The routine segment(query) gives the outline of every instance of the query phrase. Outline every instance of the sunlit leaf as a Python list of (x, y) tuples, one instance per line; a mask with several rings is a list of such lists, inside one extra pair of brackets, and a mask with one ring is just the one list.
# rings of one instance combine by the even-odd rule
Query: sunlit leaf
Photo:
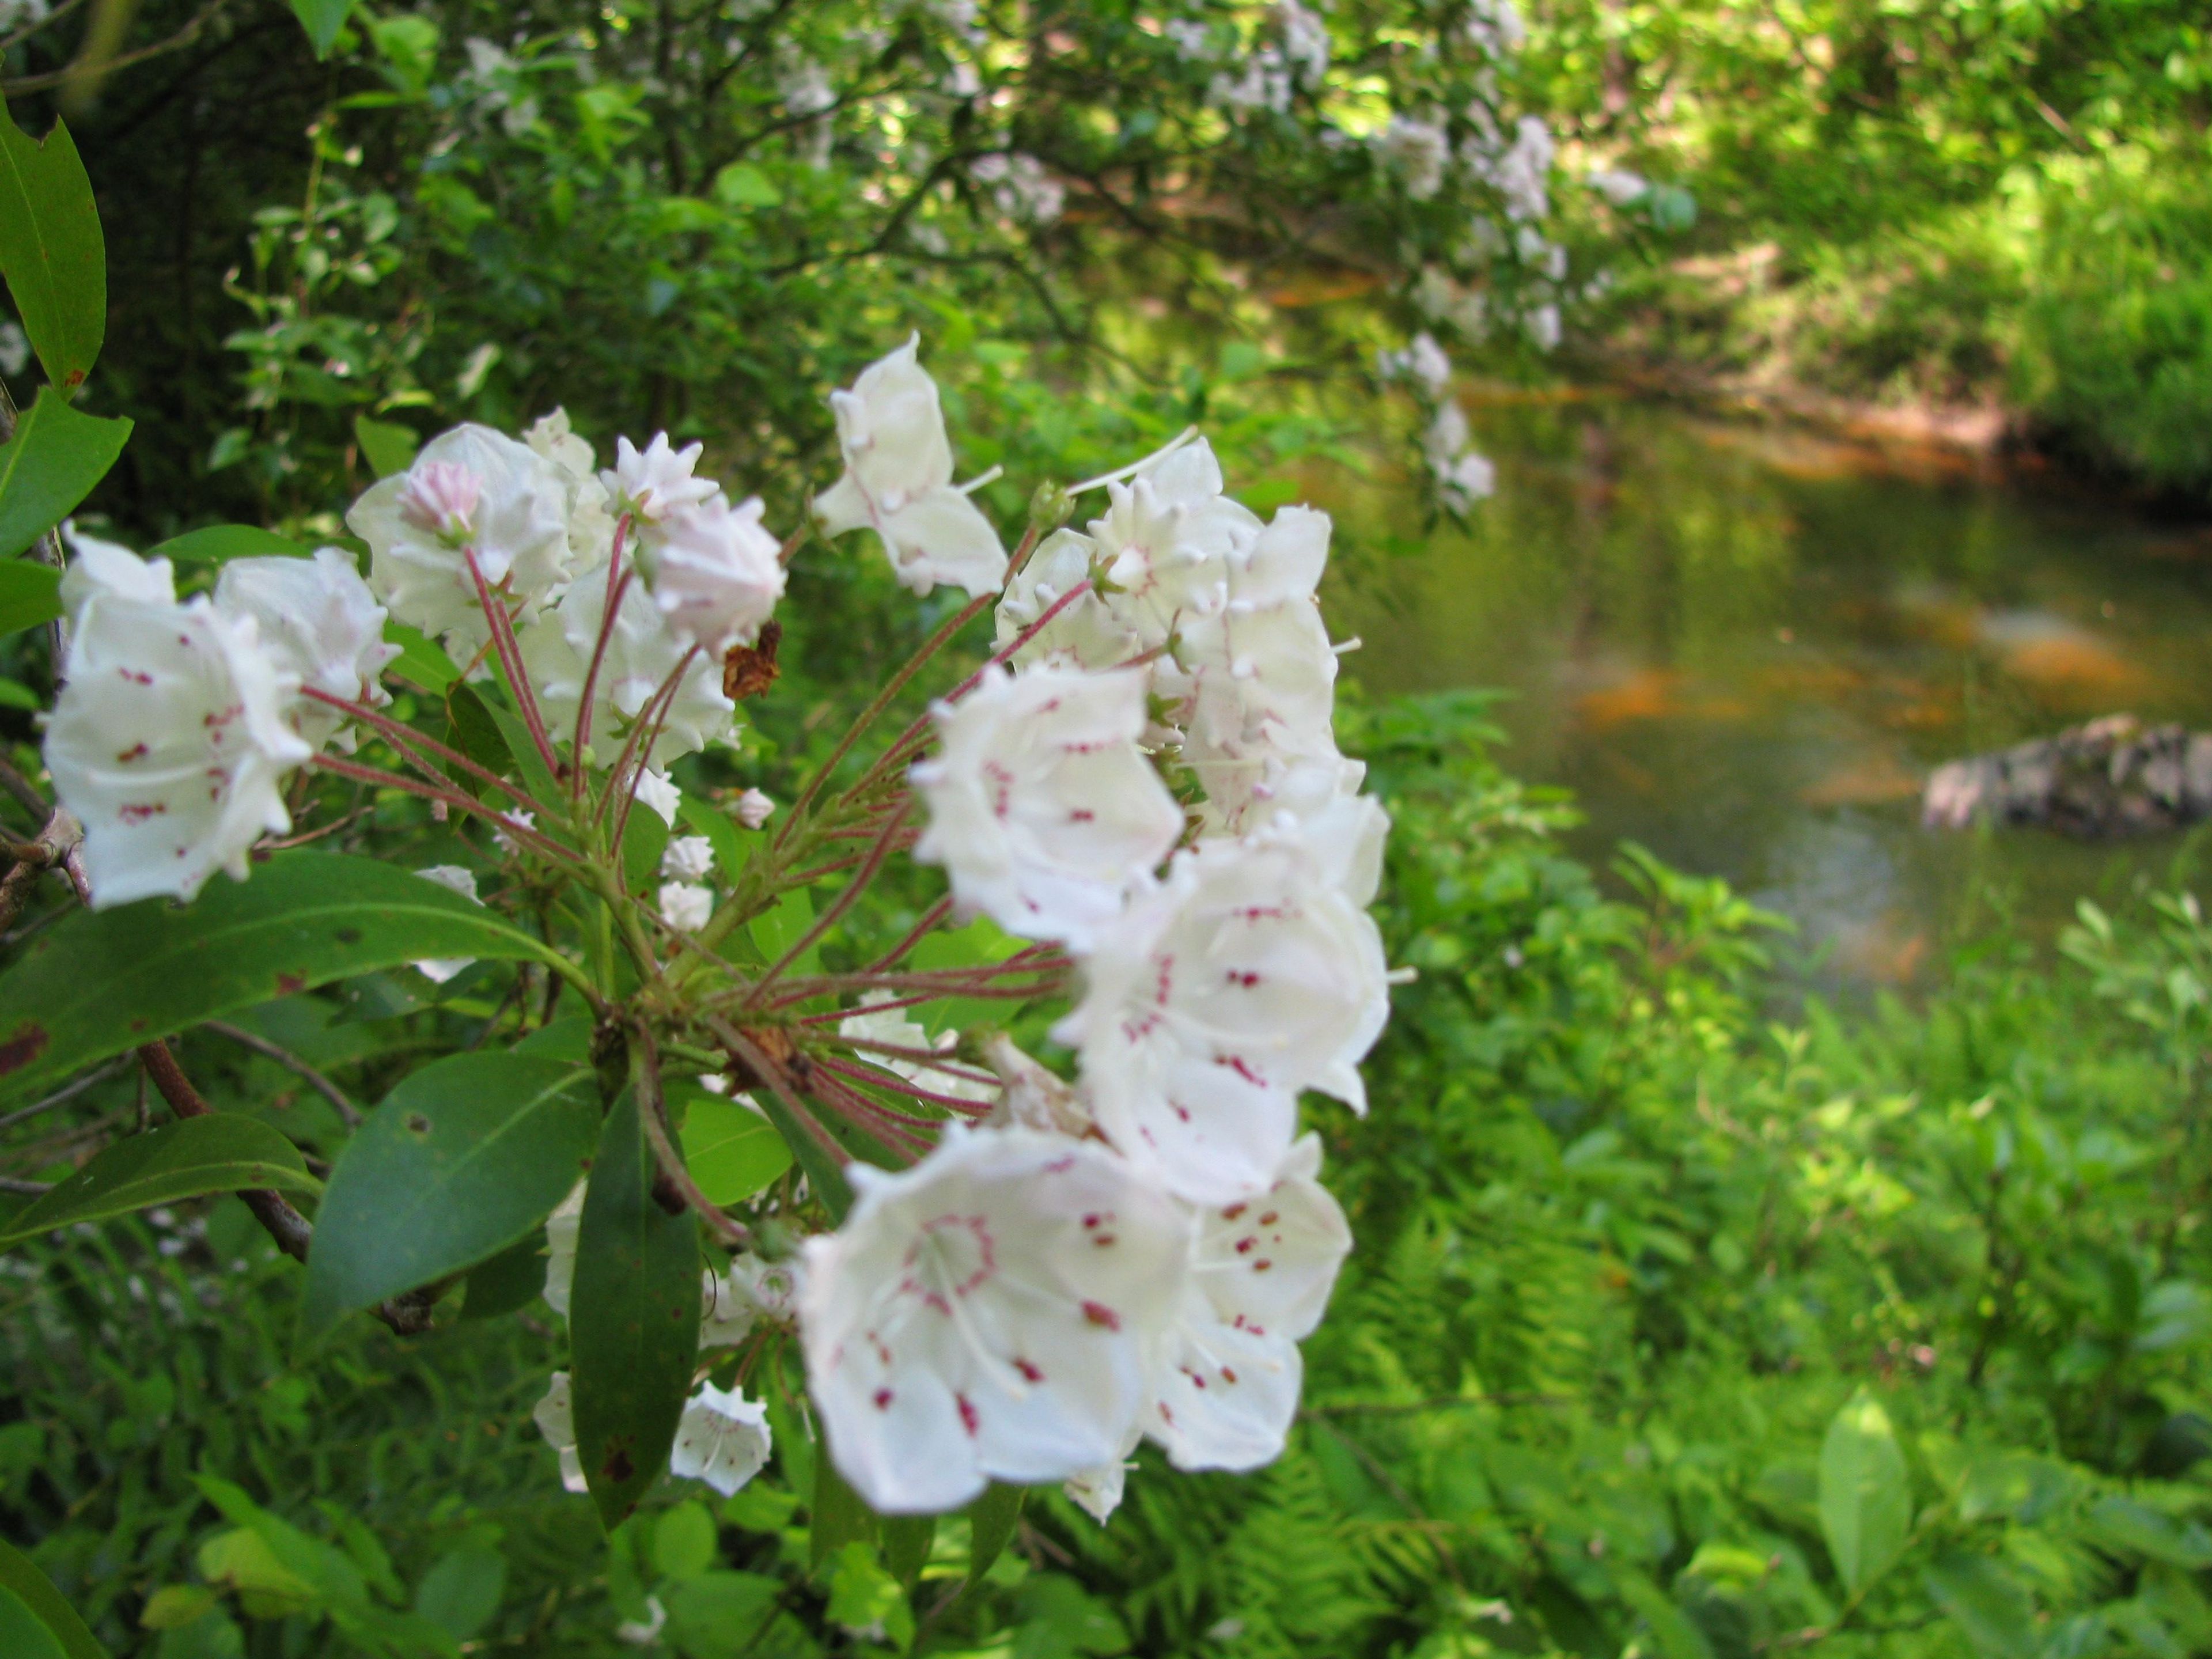
[(45, 141), (33, 140), (9, 118), (0, 120), (0, 263), (27, 335), (51, 384), (65, 398), (82, 384), (99, 356), (104, 336), (107, 304), (104, 243), (90, 182), (66, 125), (58, 119)]
[(689, 1093), (680, 1139), (688, 1170), (708, 1199), (718, 1205), (733, 1205), (754, 1195), (790, 1168), (793, 1156), (782, 1136), (762, 1114), (739, 1103), (699, 1090)]
[(0, 449), (0, 559), (18, 555), (70, 513), (110, 470), (131, 432), (132, 423), (124, 417), (103, 418), (85, 415), (70, 407), (64, 394), (47, 386), (19, 424), (12, 440)]
[(292, 9), (306, 31), (318, 58), (326, 57), (353, 9), (353, 0), (291, 0)]
[(1863, 1392), (1849, 1401), (1832, 1419), (1822, 1448), (1819, 1480), (1819, 1510), (1822, 1530), (1838, 1577), (1850, 1591), (1857, 1592), (1882, 1574), (1901, 1550), (1911, 1522), (1908, 1471), (1887, 1413)]
[(0, 561), (0, 638), (52, 620), (64, 614), (58, 591), (60, 573), (40, 561), (26, 557)]
[(57, 1639), (65, 1659), (108, 1659), (106, 1651), (75, 1611), (34, 1563), (4, 1540), (0, 1540), (0, 1586), (13, 1594)]

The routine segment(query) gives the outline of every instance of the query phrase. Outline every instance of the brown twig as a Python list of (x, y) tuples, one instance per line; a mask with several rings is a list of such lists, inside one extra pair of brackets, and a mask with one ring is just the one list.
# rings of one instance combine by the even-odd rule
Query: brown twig
[(289, 1069), (306, 1081), (327, 1100), (349, 1129), (358, 1128), (363, 1121), (362, 1115), (342, 1090), (319, 1070), (277, 1044), (251, 1031), (222, 1020), (204, 1020), (203, 1027)]

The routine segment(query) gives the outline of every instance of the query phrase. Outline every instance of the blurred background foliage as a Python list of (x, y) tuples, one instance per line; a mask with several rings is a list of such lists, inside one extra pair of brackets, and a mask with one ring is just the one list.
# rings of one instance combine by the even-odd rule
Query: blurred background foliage
[[(338, 1654), (814, 1654), (1358, 1656), (1855, 1654), (2034, 1659), (2212, 1653), (2212, 1137), (2203, 1124), (2212, 930), (2176, 882), (2081, 915), (2057, 959), (2002, 933), (1966, 942), (1927, 997), (1831, 1008), (1776, 970), (1777, 919), (1631, 848), (1595, 866), (1565, 851), (1572, 801), (1501, 771), (1484, 696), (1353, 695), (1342, 722), (1397, 817), (1383, 918), (1393, 959), (1419, 969), (1371, 1066), (1374, 1118), (1321, 1122), (1359, 1245), (1309, 1358), (1306, 1415), (1284, 1461), (1255, 1478), (1167, 1478), (1149, 1461), (1109, 1528), (1039, 1492), (986, 1582), (957, 1600), (970, 1540), (950, 1523), (909, 1585), (862, 1539), (815, 1564), (804, 1437), (787, 1431), (773, 1473), (725, 1504), (673, 1491), (606, 1541), (528, 1422), (560, 1343), (541, 1313), (452, 1321), (414, 1343), (360, 1327), (310, 1365), (289, 1358), (297, 1279), (234, 1203), (181, 1208), (0, 1258), (0, 1528), (50, 1572), (114, 1653), (195, 1659)], [(963, 468), (1008, 467), (988, 499), (1011, 520), (1035, 481), (1110, 465), (1200, 420), (1254, 506), (1293, 499), (1320, 465), (1402, 484), (1413, 400), (1376, 396), (1368, 365), (1419, 321), (1413, 273), (1455, 257), (1464, 223), (1400, 191), (1364, 148), (1312, 143), (1310, 108), (1231, 120), (1205, 94), (1217, 65), (1170, 52), (1132, 3), (983, 9), (991, 32), (1042, 44), (958, 80), (975, 14), (954, 5), (441, 3), (363, 9), (321, 62), (283, 7), (145, 0), (131, 38), (184, 44), (116, 73), (74, 120), (109, 228), (112, 345), (87, 406), (140, 421), (100, 521), (137, 544), (221, 518), (329, 535), (377, 458), (462, 417), (517, 425), (559, 401), (595, 441), (669, 425), (792, 519), (826, 451), (823, 391), (913, 326), (945, 383)], [(2205, 20), (2186, 4), (1546, 0), (1490, 94), (1548, 116), (1565, 146), (1550, 231), (1571, 276), (1507, 244), (1480, 255), (1498, 304), (1569, 303), (1558, 356), (1504, 329), (1478, 360), (1494, 381), (1632, 371), (1669, 383), (1998, 410), (2022, 432), (2147, 487), (2201, 494), (2212, 479)], [(937, 611), (896, 595), (871, 561), (802, 556), (783, 684), (731, 775), (686, 778), (694, 791), (783, 781)], [(363, 1103), (496, 1014), (497, 983), (382, 976), (258, 1011), (251, 1023)], [(1458, 83), (1392, 30), (1448, 9), (1337, 0), (1335, 117), (1350, 131)], [(186, 1058), (210, 1091), (327, 1154), (344, 1125), (292, 1071), (204, 1034)], [(12, 1168), (50, 1168), (137, 1120), (136, 1084), (118, 1076), (56, 1113), (0, 1125)], [(35, 131), (77, 23), (19, 6), (5, 66)], [(1664, 211), (1613, 208), (1574, 174), (1627, 166), (1685, 191)], [(1264, 7), (1190, 8), (1249, 50), (1275, 26)], [(1342, 580), (1416, 544), (1352, 535), (1338, 553)], [(1038, 157), (1060, 210), (1012, 169), (976, 180), (980, 157)], [(0, 727), (27, 757), (33, 730), (11, 703)]]

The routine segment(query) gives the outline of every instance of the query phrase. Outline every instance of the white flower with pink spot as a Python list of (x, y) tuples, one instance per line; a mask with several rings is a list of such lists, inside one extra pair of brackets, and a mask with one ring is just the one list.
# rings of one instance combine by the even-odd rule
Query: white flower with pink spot
[[(400, 648), (385, 642), (382, 630), (387, 614), (359, 574), (352, 556), (335, 548), (323, 548), (309, 560), (280, 556), (234, 559), (223, 565), (213, 594), (216, 609), (233, 617), (252, 617), (259, 639), (283, 671), (298, 678), (302, 689), (375, 707), (391, 702), (379, 677)], [(316, 750), (331, 743), (350, 752), (355, 737), (342, 713), (302, 695), (290, 703), (286, 714), (294, 729)]]
[(1322, 1152), (1317, 1137), (1307, 1135), (1291, 1147), (1270, 1184), (1251, 1197), (1201, 1211), (1183, 1298), (1145, 1411), (1144, 1429), (1178, 1468), (1249, 1470), (1279, 1456), (1296, 1413), (1303, 1376), (1298, 1343), (1317, 1326), (1352, 1238), (1342, 1209), (1317, 1180)]
[(190, 900), (217, 868), (243, 880), (250, 849), (264, 833), (283, 834), (291, 827), (282, 792), (283, 780), (313, 751), (284, 717), (300, 683), (259, 641), (253, 619), (227, 615), (202, 597), (185, 604), (131, 596), (120, 587), (151, 592), (155, 569), (135, 578), (117, 564), (112, 580), (82, 585), (59, 696), (46, 730), (43, 751), (60, 801), (84, 826), (83, 860), (95, 908), (159, 895)]
[(1099, 928), (1120, 916), (1129, 894), (1143, 885), (1182, 834), (1185, 817), (1136, 743), (1145, 726), (1146, 677), (1139, 669), (1097, 673), (1042, 664), (1017, 674), (989, 670), (970, 696), (933, 710), (941, 741), (938, 755), (913, 767), (910, 775), (929, 812), (928, 826), (914, 849), (916, 859), (945, 866), (959, 911), (986, 914), (1010, 933), (1086, 946)]
[(957, 586), (976, 598), (1004, 583), (1008, 560), (996, 531), (964, 491), (951, 485), (953, 464), (937, 386), (918, 363), (918, 335), (861, 373), (852, 387), (830, 395), (847, 471), (836, 484), (816, 498), (815, 509), (825, 533), (832, 537), (864, 527), (875, 529), (900, 582), (926, 596), (939, 582)]
[(799, 1307), (809, 1382), (836, 1468), (870, 1505), (880, 1513), (942, 1512), (970, 1500), (993, 1479), (1018, 1484), (1059, 1480), (1117, 1458), (1141, 1408), (1188, 1271), (1194, 1224), (1188, 1213), (1105, 1146), (1020, 1127), (978, 1133), (954, 1126), (923, 1161), (896, 1176), (852, 1165), (858, 1199), (840, 1231), (807, 1242)]
[(726, 1498), (735, 1493), (764, 1467), (772, 1449), (772, 1437), (764, 1403), (746, 1399), (740, 1389), (722, 1390), (702, 1382), (685, 1404), (670, 1455), (670, 1471), (675, 1477), (699, 1480)]
[(1387, 982), (1378, 932), (1295, 836), (1202, 843), (1176, 856), (1159, 890), (1140, 897), (1101, 938), (1084, 965), (1085, 995), (1055, 1034), (1076, 1045), (1090, 1103), (1105, 1136), (1176, 1194), (1194, 1202), (1231, 1202), (1271, 1182), (1295, 1135), (1298, 1092), (1318, 1087), (1364, 1109), (1364, 1091), (1355, 1066), (1387, 1019)]

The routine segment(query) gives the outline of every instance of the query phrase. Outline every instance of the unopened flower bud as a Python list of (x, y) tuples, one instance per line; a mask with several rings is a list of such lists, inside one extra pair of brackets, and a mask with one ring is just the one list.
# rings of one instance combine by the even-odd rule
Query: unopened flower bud
[(412, 526), (453, 544), (462, 542), (472, 533), (474, 517), (481, 498), (483, 483), (474, 471), (459, 463), (431, 462), (410, 472), (397, 501), (400, 516)]
[(775, 810), (775, 803), (758, 788), (749, 787), (739, 796), (735, 810), (735, 815), (740, 823), (748, 830), (759, 830)]

